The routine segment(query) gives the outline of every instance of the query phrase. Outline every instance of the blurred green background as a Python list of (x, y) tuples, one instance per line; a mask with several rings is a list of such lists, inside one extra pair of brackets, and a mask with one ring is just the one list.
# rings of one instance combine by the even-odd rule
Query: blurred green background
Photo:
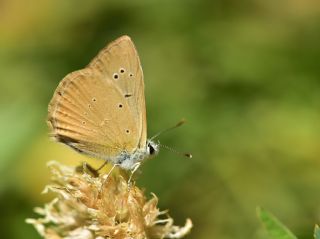
[(41, 205), (48, 200), (48, 196), (39, 194), (49, 180), (46, 161), (55, 160), (69, 164), (76, 164), (85, 159), (66, 147), (49, 141), (46, 123), (47, 105), (59, 81), (68, 73), (83, 67), (109, 42), (124, 34), (131, 36), (139, 52), (145, 76), (149, 136), (173, 124), (183, 117), (188, 120), (188, 125), (161, 136), (161, 142), (176, 149), (192, 152), (194, 156), (191, 160), (179, 157), (163, 149), (158, 157), (144, 165), (138, 184), (159, 196), (161, 209), (168, 208), (178, 224), (183, 224), (186, 217), (190, 217), (194, 223), (194, 228), (188, 238), (205, 239), (266, 238), (256, 218), (255, 207), (260, 205), (272, 211), (300, 238), (311, 238), (314, 224), (320, 222), (320, 123), (320, 2), (316, 0), (285, 0), (281, 1), (245, 0), (201, 0), (197, 1), (167, 0), (158, 1), (106, 0), (89, 1), (61, 0), (1, 0), (0, 5), (0, 175), (0, 218), (1, 238), (17, 239), (28, 238), (40, 238), (32, 226), (25, 224), (25, 218), (34, 216), (33, 207)]

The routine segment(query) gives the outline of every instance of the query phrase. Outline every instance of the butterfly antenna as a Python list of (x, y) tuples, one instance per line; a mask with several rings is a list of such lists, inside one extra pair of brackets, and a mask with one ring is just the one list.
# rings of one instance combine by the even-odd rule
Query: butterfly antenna
[(168, 150), (178, 155), (190, 158), (192, 158), (192, 154), (188, 153), (183, 153), (172, 148), (166, 145), (159, 144), (159, 146)]
[(186, 121), (185, 119), (181, 119), (177, 124), (173, 126), (163, 130), (154, 135), (154, 136), (149, 139), (152, 140), (153, 140), (162, 134), (166, 132), (171, 131), (171, 130), (179, 127), (183, 125)]

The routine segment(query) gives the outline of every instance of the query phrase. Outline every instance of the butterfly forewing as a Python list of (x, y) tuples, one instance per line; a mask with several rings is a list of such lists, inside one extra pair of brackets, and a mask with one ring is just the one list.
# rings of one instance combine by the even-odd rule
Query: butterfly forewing
[(146, 117), (143, 74), (138, 54), (132, 41), (128, 36), (123, 36), (111, 43), (98, 54), (91, 62), (88, 67), (101, 72), (104, 78), (112, 79), (124, 98), (128, 105), (130, 110), (134, 116), (133, 118), (137, 127), (139, 139), (137, 143), (137, 148), (144, 148), (146, 141)]
[(49, 111), (48, 122), (52, 130), (53, 136), (58, 140), (70, 146), (79, 151), (101, 158), (111, 158), (118, 155), (123, 151), (130, 153), (145, 146), (146, 140), (146, 121), (144, 91), (143, 75), (138, 55), (133, 43), (129, 37), (123, 36), (110, 44), (98, 54), (85, 69), (74, 72), (66, 76), (59, 85), (49, 105)]

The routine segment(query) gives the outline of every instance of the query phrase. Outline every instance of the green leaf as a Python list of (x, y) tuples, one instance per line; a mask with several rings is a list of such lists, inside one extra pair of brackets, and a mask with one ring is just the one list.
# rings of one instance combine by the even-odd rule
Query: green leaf
[(269, 212), (259, 207), (257, 209), (257, 213), (260, 220), (270, 236), (270, 238), (277, 239), (297, 239), (297, 237), (286, 227), (273, 215)]
[(320, 229), (318, 225), (315, 225), (314, 234), (314, 238), (316, 239), (320, 239)]

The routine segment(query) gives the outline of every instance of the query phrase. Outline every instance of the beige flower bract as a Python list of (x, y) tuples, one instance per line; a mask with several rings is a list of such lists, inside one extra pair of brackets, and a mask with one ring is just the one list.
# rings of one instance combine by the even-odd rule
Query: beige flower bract
[(49, 167), (53, 175), (52, 184), (46, 187), (45, 192), (52, 191), (58, 196), (42, 208), (35, 208), (36, 213), (40, 214), (42, 217), (38, 219), (27, 219), (28, 223), (33, 224), (42, 237), (50, 239), (101, 239), (105, 238), (124, 239), (135, 238), (133, 239), (152, 238), (181, 238), (190, 232), (192, 225), (192, 221), (188, 218), (184, 227), (173, 226), (173, 218), (168, 216), (166, 211), (161, 211), (157, 208), (158, 198), (153, 194), (151, 199), (147, 200), (142, 190), (133, 184), (129, 189), (126, 179), (119, 174), (103, 174), (96, 177), (86, 172), (77, 172), (74, 167), (70, 167), (62, 165), (56, 162), (50, 162)]

